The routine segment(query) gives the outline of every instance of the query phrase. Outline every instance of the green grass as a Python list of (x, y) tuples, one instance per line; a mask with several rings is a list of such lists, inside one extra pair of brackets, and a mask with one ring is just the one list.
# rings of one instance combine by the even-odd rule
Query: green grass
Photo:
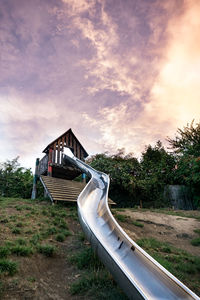
[(70, 292), (73, 296), (78, 294), (90, 296), (95, 299), (102, 299), (108, 300), (106, 299), (115, 300), (124, 300), (128, 299), (117, 286), (113, 280), (111, 276), (106, 270), (102, 270), (100, 273), (100, 271), (90, 272), (86, 272), (83, 277), (82, 277), (73, 283), (70, 287)]
[(38, 252), (48, 257), (53, 257), (56, 252), (56, 248), (54, 246), (47, 244), (43, 245), (38, 245), (37, 248)]
[(31, 256), (29, 255), (33, 254), (33, 248), (29, 246), (15, 245), (17, 246), (15, 246), (11, 248), (10, 249), (11, 253), (16, 255), (19, 256)]
[(141, 223), (137, 221), (131, 219), (130, 216), (122, 215), (123, 214), (118, 214), (114, 213), (114, 217), (119, 221), (124, 223), (126, 222), (130, 224), (133, 224), (134, 226), (141, 227), (141, 228), (144, 227), (144, 224)]
[(155, 259), (170, 272), (174, 275), (180, 280), (188, 286), (195, 292), (198, 293), (200, 292), (199, 288), (200, 284), (200, 257), (195, 256), (190, 254), (183, 250), (174, 247), (168, 243), (161, 242), (155, 239), (151, 238), (145, 238), (137, 240), (138, 245), (142, 247), (145, 250)]
[(21, 228), (25, 225), (21, 222), (17, 222), (19, 223), (16, 223), (16, 227)]
[(127, 222), (128, 217), (125, 215), (119, 214), (115, 214), (115, 217), (118, 221), (123, 222)]
[(35, 245), (39, 244), (38, 243), (41, 239), (41, 235), (39, 234), (34, 234), (30, 239), (30, 241), (29, 239), (30, 244)]
[(8, 218), (3, 217), (3, 218), (0, 219), (0, 223), (1, 223), (5, 224), (9, 222)]
[(194, 229), (194, 232), (200, 235), (200, 229)]
[(33, 276), (30, 277), (29, 278), (28, 276), (27, 281), (32, 282), (32, 283), (36, 281), (36, 278)]
[(20, 245), (24, 245), (23, 246), (27, 244), (27, 241), (26, 240), (22, 238), (18, 238), (18, 240), (17, 238), (15, 242)]
[[(69, 261), (74, 264), (75, 264), (77, 268), (83, 272), (80, 278), (71, 284), (70, 289), (70, 293), (73, 295), (78, 295), (76, 294), (84, 295), (85, 298), (90, 297), (93, 299), (114, 299), (112, 300), (121, 299), (127, 299), (127, 298), (120, 289), (114, 281), (110, 274), (105, 268), (97, 256), (91, 248), (85, 246), (81, 246), (81, 250), (78, 251), (69, 257)], [(79, 236), (77, 237), (79, 241), (80, 242)]]
[(59, 229), (59, 234), (63, 234), (66, 238), (67, 237), (71, 235), (73, 234), (68, 230), (64, 229)]
[(56, 227), (51, 227), (47, 228), (46, 232), (48, 236), (53, 235), (57, 233), (57, 231)]
[(17, 271), (17, 263), (6, 259), (0, 259), (0, 274), (4, 273), (8, 275), (14, 275)]
[(13, 227), (11, 232), (13, 232), (11, 233), (18, 235), (16, 234), (21, 234), (21, 229), (17, 227)]
[(103, 267), (103, 266), (98, 257), (90, 247), (86, 248), (84, 248), (79, 251), (71, 256), (69, 257), (69, 261), (75, 264), (80, 269), (98, 269)]
[(10, 250), (8, 246), (1, 246), (0, 249), (0, 258), (5, 258), (10, 254)]
[(191, 239), (191, 244), (194, 246), (200, 246), (200, 237), (196, 238), (192, 240)]
[(60, 234), (57, 234), (55, 239), (57, 240), (55, 241), (64, 242), (65, 240), (65, 235), (61, 233), (59, 233)]
[(59, 227), (57, 228), (68, 229), (69, 228), (65, 220), (64, 219), (57, 216), (56, 216), (53, 221), (53, 225)]
[(131, 224), (132, 224), (138, 227), (142, 227), (140, 228), (144, 227), (144, 224), (141, 223), (137, 221), (133, 220), (131, 220)]

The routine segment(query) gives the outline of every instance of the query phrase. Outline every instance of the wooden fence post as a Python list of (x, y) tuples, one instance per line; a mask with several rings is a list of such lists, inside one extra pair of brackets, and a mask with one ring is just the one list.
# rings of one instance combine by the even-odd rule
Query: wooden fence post
[(33, 180), (33, 187), (32, 192), (31, 199), (34, 199), (32, 200), (36, 199), (37, 191), (37, 182), (39, 174), (39, 158), (36, 159), (35, 172)]
[(50, 148), (49, 150), (48, 165), (48, 176), (51, 176), (52, 178), (52, 159), (53, 149)]

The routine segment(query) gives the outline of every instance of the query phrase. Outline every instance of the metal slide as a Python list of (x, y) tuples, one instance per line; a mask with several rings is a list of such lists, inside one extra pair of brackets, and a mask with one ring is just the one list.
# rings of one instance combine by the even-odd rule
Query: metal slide
[(108, 197), (109, 181), (109, 176), (101, 172), (95, 170), (65, 150), (63, 159), (69, 161), (79, 168), (91, 178), (89, 182), (79, 196), (77, 201), (79, 220), (88, 240), (99, 257), (129, 298), (134, 300), (143, 299), (167, 299), (200, 299), (200, 298), (157, 262), (132, 240), (129, 237), (118, 224), (110, 212), (107, 201)]

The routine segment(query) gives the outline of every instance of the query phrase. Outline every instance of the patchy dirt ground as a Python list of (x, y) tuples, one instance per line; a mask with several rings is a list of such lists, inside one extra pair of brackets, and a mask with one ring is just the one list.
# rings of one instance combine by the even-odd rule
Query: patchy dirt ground
[[(80, 270), (69, 262), (67, 256), (77, 251), (81, 246), (82, 241), (78, 238), (81, 232), (81, 228), (76, 216), (76, 210), (69, 207), (64, 207), (57, 211), (54, 211), (49, 203), (39, 203), (27, 202), (25, 206), (23, 202), (16, 200), (10, 203), (7, 201), (5, 205), (1, 204), (0, 211), (0, 246), (4, 245), (6, 241), (11, 241), (16, 242), (18, 238), (23, 238), (30, 245), (30, 239), (36, 234), (43, 235), (49, 227), (56, 226), (53, 222), (57, 221), (57, 214), (65, 220), (71, 235), (66, 238), (64, 242), (58, 242), (55, 235), (51, 235), (41, 242), (55, 246), (58, 250), (53, 257), (47, 257), (35, 251), (33, 254), (27, 257), (17, 256), (12, 254), (7, 258), (18, 263), (18, 271), (14, 276), (1, 275), (0, 279), (0, 283), (3, 282), (3, 289), (0, 298), (7, 300), (64, 300), (95, 299), (91, 297), (79, 295), (71, 296), (69, 289), (70, 285), (82, 276), (83, 270)], [(138, 227), (127, 222), (119, 222), (122, 227), (134, 241), (135, 240), (146, 237), (153, 237), (161, 241), (167, 241), (176, 247), (184, 249), (190, 253), (195, 255), (200, 256), (200, 247), (195, 247), (190, 244), (191, 240), (198, 235), (194, 233), (194, 229), (200, 229), (200, 223), (197, 219), (169, 215), (147, 211), (120, 210), (114, 209), (115, 213), (130, 216), (130, 218), (143, 224), (143, 227)], [(13, 233), (13, 228), (20, 228), (20, 234)]]
[[(146, 237), (146, 238), (151, 237), (155, 238), (163, 242), (164, 241), (168, 242), (174, 246), (181, 249), (185, 250), (194, 255), (200, 256), (200, 247), (196, 247), (191, 244), (191, 240), (199, 236), (194, 232), (194, 229), (200, 229), (200, 221), (196, 219), (184, 217), (169, 215), (161, 213), (145, 211), (134, 211), (127, 209), (118, 212), (123, 215), (130, 216), (130, 218), (145, 225), (141, 228), (125, 222), (119, 222), (122, 227), (131, 238), (135, 241), (138, 239)], [(200, 211), (195, 213), (200, 216)]]
[[(72, 265), (67, 258), (67, 256), (75, 252), (80, 246), (80, 242), (77, 237), (81, 231), (80, 225), (74, 216), (65, 218), (72, 235), (67, 237), (64, 242), (60, 242), (56, 241), (54, 236), (49, 236), (45, 242), (56, 247), (57, 251), (53, 257), (47, 257), (39, 253), (35, 253), (32, 255), (27, 257), (12, 255), (7, 258), (17, 263), (18, 267), (18, 271), (15, 275), (11, 276), (0, 274), (0, 283), (3, 282), (3, 290), (0, 289), (0, 299), (11, 300), (67, 300), (73, 299), (77, 300), (82, 299), (91, 299), (91, 297), (86, 297), (79, 295), (71, 296), (69, 289), (70, 285), (78, 278), (81, 276), (82, 270), (77, 270), (76, 266)], [(24, 203), (15, 201), (0, 209), (0, 246), (2, 246), (8, 241), (14, 241), (20, 238), (24, 238), (27, 242), (34, 234), (40, 234), (52, 224), (53, 217), (49, 217), (46, 213), (51, 206), (50, 204), (42, 203), (36, 205), (28, 203), (27, 211), (25, 207), (22, 211), (18, 211), (18, 207), (22, 206), (23, 208)], [(12, 228), (21, 222), (20, 227), (21, 233), (16, 235), (12, 233)], [(63, 208), (61, 212), (70, 212), (68, 208)]]

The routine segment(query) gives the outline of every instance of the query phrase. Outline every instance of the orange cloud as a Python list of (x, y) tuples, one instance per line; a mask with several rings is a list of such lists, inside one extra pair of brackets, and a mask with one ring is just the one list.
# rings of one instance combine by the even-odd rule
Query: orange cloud
[(118, 148), (126, 147), (127, 152), (133, 152), (138, 156), (144, 149), (144, 144), (155, 143), (159, 138), (166, 144), (165, 137), (174, 135), (178, 127), (182, 127), (194, 119), (199, 122), (200, 110), (200, 37), (199, 33), (200, 23), (200, 2), (186, 1), (183, 13), (173, 17), (168, 24), (167, 30), (169, 39), (167, 45), (162, 49), (164, 58), (160, 66), (160, 70), (157, 79), (151, 88), (149, 101), (143, 104), (142, 108), (136, 113), (137, 109), (137, 103), (131, 102), (125, 102), (120, 105), (102, 109), (98, 112), (101, 118), (98, 122), (91, 118), (88, 120), (98, 127), (102, 135), (102, 140), (107, 150), (114, 151)]
[(147, 106), (146, 111), (160, 117), (161, 120), (171, 120), (171, 126), (173, 130), (178, 126), (182, 126), (194, 119), (199, 122), (200, 110), (200, 40), (199, 30), (200, 26), (200, 2), (196, 1), (186, 1), (185, 6), (185, 13), (177, 18), (172, 19), (168, 27), (168, 32), (170, 37), (167, 49), (165, 49), (166, 55), (166, 59), (160, 70), (158, 78), (151, 91), (152, 100)]

